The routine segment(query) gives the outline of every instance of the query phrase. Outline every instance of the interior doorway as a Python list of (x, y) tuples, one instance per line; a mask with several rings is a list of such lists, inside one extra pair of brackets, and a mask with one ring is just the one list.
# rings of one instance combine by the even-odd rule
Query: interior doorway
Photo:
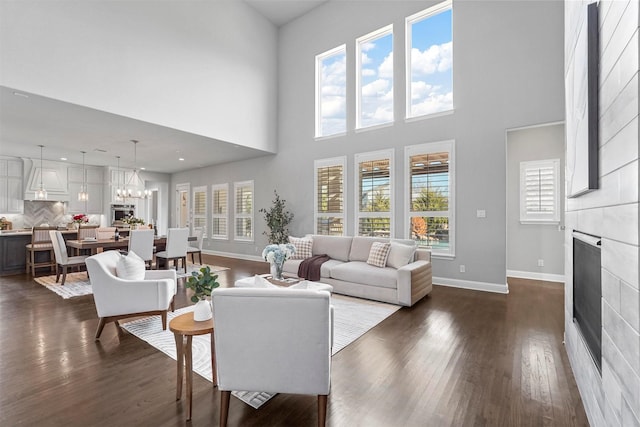
[(182, 228), (186, 227), (190, 228), (190, 184), (186, 183), (187, 184), (180, 184), (176, 185), (176, 227)]
[[(564, 282), (564, 223), (565, 195), (564, 188), (565, 148), (564, 123), (551, 123), (507, 130), (506, 135), (506, 185), (507, 229), (506, 262), (506, 276), (537, 280)], [(558, 207), (551, 207), (548, 197), (558, 198)], [(555, 161), (559, 164), (556, 172), (550, 172), (549, 164)], [(550, 185), (547, 177), (549, 173), (557, 176), (555, 183)], [(547, 214), (552, 210), (557, 213), (557, 218)], [(533, 174), (538, 167), (538, 175)]]

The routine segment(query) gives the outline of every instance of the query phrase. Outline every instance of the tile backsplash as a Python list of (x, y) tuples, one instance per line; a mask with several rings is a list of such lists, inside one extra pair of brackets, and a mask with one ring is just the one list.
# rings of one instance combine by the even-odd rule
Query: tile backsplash
[[(12, 224), (13, 229), (30, 228), (36, 225), (47, 224), (57, 226), (65, 226), (72, 221), (72, 215), (64, 213), (66, 207), (63, 202), (49, 201), (30, 201), (24, 200), (24, 214), (18, 214), (4, 215)], [(91, 223), (100, 224), (100, 215), (89, 215), (89, 219)]]

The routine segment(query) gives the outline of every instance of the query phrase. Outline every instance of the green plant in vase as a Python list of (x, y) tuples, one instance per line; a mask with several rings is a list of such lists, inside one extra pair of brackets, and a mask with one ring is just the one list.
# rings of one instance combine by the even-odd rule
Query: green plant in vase
[(288, 238), (289, 234), (288, 227), (295, 215), (286, 209), (286, 200), (280, 198), (277, 192), (274, 189), (275, 198), (272, 203), (272, 207), (268, 209), (263, 208), (258, 211), (263, 213), (269, 232), (265, 231), (262, 233), (267, 236), (269, 244), (283, 244), (288, 243)]
[(211, 306), (205, 297), (210, 297), (213, 289), (220, 286), (219, 282), (217, 281), (218, 275), (212, 273), (209, 266), (204, 266), (197, 271), (193, 271), (187, 281), (185, 286), (189, 289), (193, 290), (194, 294), (191, 298), (192, 302), (196, 303), (194, 311), (194, 321), (204, 321), (210, 319), (212, 316)]

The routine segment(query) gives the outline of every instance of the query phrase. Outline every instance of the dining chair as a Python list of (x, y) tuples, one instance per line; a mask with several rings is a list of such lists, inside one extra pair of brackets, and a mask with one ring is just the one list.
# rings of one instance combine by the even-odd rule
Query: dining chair
[(221, 392), (220, 411), (220, 425), (226, 427), (231, 390), (238, 390), (317, 395), (318, 409), (318, 426), (325, 426), (327, 399), (330, 392), (331, 355), (333, 331), (332, 311), (329, 292), (320, 290), (298, 290), (262, 288), (216, 288), (212, 293), (214, 325), (215, 354), (218, 388)]
[(167, 311), (174, 308), (174, 297), (177, 291), (176, 280), (176, 271), (165, 271), (145, 270), (143, 279), (138, 280), (125, 278), (117, 276), (118, 264), (123, 257), (118, 251), (106, 251), (87, 258), (86, 263), (88, 272), (90, 275), (96, 309), (99, 319), (95, 340), (98, 340), (106, 323), (114, 322), (119, 329), (118, 320), (131, 317), (154, 315), (161, 315), (163, 331), (167, 329)]
[(62, 280), (61, 285), (64, 285), (67, 273), (69, 268), (79, 268), (85, 265), (86, 255), (72, 256), (68, 256), (66, 245), (63, 235), (60, 231), (51, 230), (49, 233), (55, 255), (56, 279), (56, 284), (59, 280), (60, 276), (60, 269), (62, 269)]
[(129, 234), (128, 251), (132, 251), (145, 261), (145, 266), (147, 262), (150, 269), (152, 266), (153, 258), (154, 236), (154, 230), (150, 229), (140, 229), (136, 230), (131, 230)]
[(187, 254), (191, 254), (192, 263), (196, 264), (195, 263), (194, 258), (194, 254), (198, 254), (199, 260), (199, 264), (202, 264), (202, 256), (203, 238), (204, 232), (203, 228), (200, 227), (195, 229), (194, 236), (197, 239), (194, 241), (188, 241)]
[(111, 239), (115, 236), (116, 227), (100, 227), (95, 229), (95, 236), (97, 240), (104, 240)]
[[(26, 245), (26, 274), (31, 273), (32, 276), (35, 276), (35, 269), (42, 267), (48, 267), (51, 269), (55, 267), (55, 263), (52, 240), (49, 231), (58, 229), (57, 227), (47, 226), (34, 226), (32, 229), (31, 243)], [(43, 257), (42, 252), (48, 252), (48, 260), (42, 260)]]
[(167, 233), (166, 248), (164, 251), (160, 251), (156, 253), (156, 268), (158, 268), (161, 260), (164, 262), (164, 269), (170, 269), (170, 262), (172, 259), (177, 271), (178, 267), (178, 261), (182, 259), (182, 261), (186, 275), (187, 271), (186, 259), (189, 233), (189, 228), (169, 228)]
[(96, 229), (100, 228), (99, 227), (98, 225), (85, 225), (81, 224), (78, 229), (77, 238), (78, 240), (82, 240), (86, 238), (96, 238)]

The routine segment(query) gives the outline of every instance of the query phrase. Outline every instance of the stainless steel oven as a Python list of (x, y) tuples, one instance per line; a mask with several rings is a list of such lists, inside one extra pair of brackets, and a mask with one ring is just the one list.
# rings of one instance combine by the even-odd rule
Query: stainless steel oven
[(135, 205), (125, 204), (111, 204), (111, 223), (113, 224), (117, 223), (121, 223), (124, 218), (131, 216), (135, 216)]

